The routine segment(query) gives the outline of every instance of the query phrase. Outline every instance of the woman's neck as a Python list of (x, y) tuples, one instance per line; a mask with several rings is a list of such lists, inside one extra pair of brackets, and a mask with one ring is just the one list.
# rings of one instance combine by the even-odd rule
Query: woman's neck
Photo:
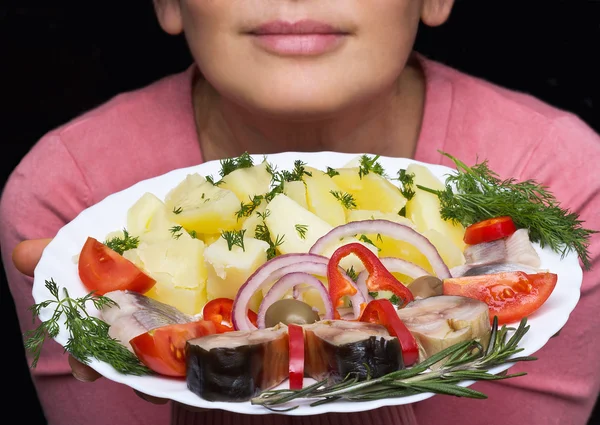
[(204, 161), (236, 156), (245, 153), (266, 154), (287, 151), (335, 151), (353, 153), (370, 153), (400, 157), (413, 157), (420, 131), (424, 107), (425, 81), (422, 69), (416, 59), (411, 59), (394, 85), (370, 101), (353, 107), (334, 116), (319, 120), (294, 121), (254, 114), (223, 98), (203, 79), (198, 79), (194, 85), (194, 106), (197, 128)]

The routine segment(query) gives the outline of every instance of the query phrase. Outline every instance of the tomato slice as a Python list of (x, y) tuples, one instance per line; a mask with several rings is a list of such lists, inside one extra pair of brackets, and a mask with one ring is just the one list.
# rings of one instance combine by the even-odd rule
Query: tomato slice
[(443, 284), (443, 295), (456, 295), (469, 297), (488, 303), (490, 315), (490, 323), (494, 316), (498, 316), (498, 323), (503, 324), (517, 322), (535, 312), (549, 297), (555, 288), (558, 278), (556, 274), (547, 272), (543, 273), (529, 274), (519, 272), (506, 272), (489, 275), (474, 276), (444, 279)]
[(360, 321), (365, 322), (377, 323), (386, 327), (390, 335), (397, 337), (401, 346), (404, 365), (409, 366), (417, 362), (419, 354), (417, 342), (412, 334), (398, 316), (396, 309), (392, 303), (386, 299), (377, 299), (369, 302), (365, 308), (361, 316)]
[[(214, 323), (218, 333), (230, 332), (234, 330), (232, 322), (232, 316), (233, 300), (228, 298), (217, 298), (208, 302), (203, 309), (203, 319), (211, 321)], [(248, 312), (248, 317), (253, 324), (257, 327), (257, 314), (249, 309)]]
[(516, 231), (516, 227), (511, 217), (509, 216), (503, 216), (477, 222), (471, 225), (466, 228), (463, 240), (467, 244), (471, 245), (498, 240), (509, 236)]
[(303, 327), (295, 324), (289, 324), (288, 327), (289, 349), (289, 389), (303, 389), (304, 369), (304, 361), (305, 357), (304, 352), (304, 332)]
[(167, 325), (147, 332), (131, 339), (130, 343), (135, 353), (142, 363), (152, 370), (163, 375), (175, 377), (184, 377), (186, 374), (186, 358), (185, 354), (186, 342), (191, 339), (197, 338), (206, 335), (215, 334), (216, 330), (212, 321), (201, 320), (190, 323)]
[(99, 295), (103, 295), (108, 292), (116, 290), (128, 290), (141, 293), (145, 293), (155, 285), (156, 281), (142, 271), (133, 263), (125, 258), (121, 255), (92, 237), (88, 237), (80, 253), (78, 264), (78, 271), (81, 281), (88, 290), (95, 291)]

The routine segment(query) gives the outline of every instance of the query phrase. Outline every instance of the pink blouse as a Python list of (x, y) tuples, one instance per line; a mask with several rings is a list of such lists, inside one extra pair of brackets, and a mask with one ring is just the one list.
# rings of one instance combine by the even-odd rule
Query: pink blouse
[[(0, 238), (3, 260), (22, 331), (33, 329), (29, 308), (33, 303), (31, 292), (32, 280), (18, 273), (11, 261), (11, 251), (20, 240), (51, 236), (80, 212), (112, 193), (126, 188), (140, 180), (159, 175), (173, 169), (198, 164), (202, 159), (194, 122), (191, 95), (191, 82), (194, 66), (183, 72), (167, 77), (142, 89), (122, 94), (46, 134), (25, 157), (11, 175), (3, 193), (0, 205)], [(547, 105), (530, 96), (501, 88), (421, 57), (425, 71), (427, 84), (424, 120), (415, 158), (429, 163), (451, 165), (437, 150), (448, 152), (471, 164), (480, 159), (488, 159), (490, 167), (503, 177), (532, 178), (549, 186), (564, 206), (579, 213), (587, 228), (600, 229), (600, 179), (597, 172), (600, 161), (600, 137), (574, 115)], [(477, 383), (472, 387), (489, 395), (487, 401), (438, 396), (409, 406), (385, 408), (358, 414), (330, 414), (302, 418), (276, 415), (244, 416), (218, 411), (192, 413), (176, 405), (172, 412), (173, 424), (234, 424), (362, 424), (367, 423), (412, 424), (459, 423), (464, 425), (553, 424), (585, 425), (600, 389), (600, 341), (597, 337), (600, 321), (600, 236), (594, 234), (590, 248), (594, 268), (585, 273), (580, 301), (561, 333), (537, 353), (538, 361), (512, 367), (511, 372), (526, 371), (528, 376), (490, 383)], [(37, 368), (32, 371), (32, 376), (49, 424), (92, 425), (108, 424), (159, 425), (169, 422), (170, 405), (152, 405), (137, 397), (130, 388), (104, 379), (92, 384), (78, 382), (72, 377), (62, 346), (50, 340), (45, 347)]]

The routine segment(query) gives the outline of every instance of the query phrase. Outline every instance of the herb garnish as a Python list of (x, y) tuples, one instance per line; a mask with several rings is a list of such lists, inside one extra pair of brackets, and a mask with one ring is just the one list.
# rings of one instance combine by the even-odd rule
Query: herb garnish
[(382, 176), (386, 175), (384, 169), (381, 165), (377, 160), (379, 159), (380, 155), (377, 155), (371, 158), (367, 155), (362, 155), (359, 160), (359, 175), (361, 179), (365, 175), (369, 174), (371, 172)]
[(296, 223), (295, 228), (298, 234), (301, 239), (305, 239), (306, 237), (306, 232), (309, 226), (301, 224), (297, 224)]
[(470, 167), (452, 156), (440, 151), (455, 163), (458, 173), (447, 177), (445, 190), (435, 190), (417, 185), (421, 189), (437, 195), (440, 201), (440, 214), (443, 219), (453, 221), (467, 226), (482, 220), (502, 216), (511, 216), (518, 228), (528, 228), (531, 241), (539, 243), (542, 248), (548, 246), (563, 257), (573, 249), (578, 255), (587, 270), (592, 266), (588, 250), (589, 238), (598, 231), (583, 228), (578, 214), (561, 207), (559, 203), (546, 187), (532, 180), (518, 182), (513, 178), (502, 180), (488, 166), (487, 160)]
[(238, 220), (243, 217), (249, 217), (254, 211), (261, 203), (264, 197), (261, 195), (256, 195), (251, 198), (249, 203), (245, 203), (241, 202), (240, 210), (235, 214)]
[(329, 177), (333, 177), (339, 175), (340, 173), (336, 170), (331, 167), (327, 167), (327, 171), (323, 174), (327, 174)]
[(173, 212), (172, 210), (173, 214), (177, 215), (181, 213), (183, 211), (181, 207), (174, 207)]
[(250, 168), (254, 165), (251, 157), (248, 152), (244, 152), (243, 154), (237, 157), (220, 160), (221, 168), (219, 174), (223, 177), (238, 169), (246, 168)]
[(284, 235), (277, 235), (274, 242), (272, 241), (269, 229), (264, 222), (255, 226), (255, 238), (266, 242), (270, 245), (266, 252), (268, 260), (274, 258), (277, 254), (277, 247), (283, 244), (284, 240)]
[(346, 270), (346, 275), (355, 282), (357, 281), (358, 277), (358, 275), (354, 269), (353, 266), (349, 266), (351, 267)]
[(234, 246), (239, 246), (245, 253), (244, 240), (244, 233), (247, 231), (244, 229), (240, 230), (234, 231), (223, 231), (220, 236), (227, 242), (229, 251), (231, 251)]
[(91, 302), (98, 309), (117, 305), (112, 299), (102, 296), (96, 296), (91, 292), (80, 298), (71, 298), (66, 288), (63, 288), (63, 298), (59, 297), (59, 288), (52, 278), (45, 281), (45, 286), (54, 298), (42, 302), (29, 307), (35, 319), (43, 308), (56, 304), (56, 308), (51, 318), (43, 322), (34, 330), (26, 331), (25, 349), (33, 355), (31, 367), (35, 368), (39, 359), (43, 344), (47, 337), (55, 338), (59, 332), (59, 320), (64, 316), (66, 328), (70, 335), (64, 347), (71, 355), (87, 365), (92, 357), (109, 364), (122, 374), (141, 375), (153, 374), (151, 370), (147, 368), (124, 346), (116, 339), (109, 336), (108, 331), (110, 326), (105, 322), (89, 314), (86, 310), (86, 303)]
[[(537, 360), (532, 356), (512, 357), (523, 350), (518, 344), (529, 329), (526, 318), (521, 321), (514, 334), (508, 339), (508, 328), (504, 325), (499, 330), (497, 316), (493, 320), (490, 342), (485, 352), (479, 340), (464, 341), (447, 348), (426, 360), (410, 368), (390, 373), (378, 378), (369, 378), (361, 381), (353, 374), (348, 375), (339, 383), (329, 383), (327, 379), (299, 390), (282, 389), (265, 391), (250, 401), (256, 405), (261, 405), (271, 410), (280, 411), (289, 411), (299, 407), (298, 405), (282, 409), (275, 409), (274, 406), (283, 405), (301, 399), (317, 399), (309, 405), (315, 406), (340, 400), (353, 401), (368, 401), (386, 398), (393, 398), (429, 392), (455, 396), (479, 399), (488, 398), (485, 394), (467, 387), (459, 386), (460, 382), (468, 380), (500, 380), (526, 375), (523, 373), (494, 375), (488, 372), (492, 368), (508, 363)], [(445, 359), (442, 366), (435, 370), (428, 371), (429, 367)]]
[(407, 200), (411, 200), (414, 196), (415, 192), (413, 188), (414, 182), (414, 177), (415, 177), (414, 173), (407, 173), (406, 169), (400, 169), (398, 172), (398, 176), (397, 180), (399, 181), (400, 185), (400, 190), (402, 194)]
[(131, 237), (127, 230), (123, 228), (123, 237), (114, 237), (107, 240), (104, 244), (111, 249), (121, 255), (128, 250), (137, 248), (139, 244), (139, 237)]
[(183, 232), (182, 233), (183, 227), (179, 225), (178, 225), (170, 228), (169, 230), (171, 233), (173, 238), (177, 240), (182, 236)]
[(356, 201), (352, 195), (346, 192), (338, 191), (331, 190), (330, 192), (342, 205), (344, 207), (347, 209), (356, 209), (357, 207)]

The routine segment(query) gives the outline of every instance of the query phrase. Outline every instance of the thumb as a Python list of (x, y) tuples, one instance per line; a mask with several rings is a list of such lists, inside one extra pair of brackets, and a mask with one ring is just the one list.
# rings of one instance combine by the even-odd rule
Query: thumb
[(50, 238), (43, 239), (26, 240), (19, 243), (14, 249), (12, 253), (12, 259), (15, 266), (20, 272), (28, 276), (33, 276), (35, 268), (40, 260), (43, 251), (52, 239)]

